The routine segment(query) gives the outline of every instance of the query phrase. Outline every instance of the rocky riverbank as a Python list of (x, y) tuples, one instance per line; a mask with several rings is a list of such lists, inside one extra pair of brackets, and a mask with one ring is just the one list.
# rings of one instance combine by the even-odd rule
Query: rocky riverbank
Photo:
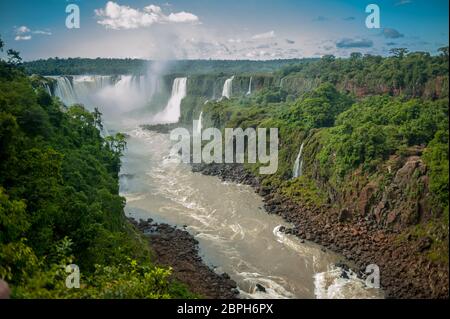
[(236, 182), (252, 186), (263, 198), (265, 203), (265, 208), (268, 213), (279, 214), (294, 227), (285, 231), (299, 237), (319, 244), (344, 256), (355, 264), (363, 274), (368, 265), (375, 264), (380, 268), (381, 285), (387, 298), (448, 298), (449, 294), (448, 276), (449, 272), (448, 265), (430, 261), (425, 254), (431, 244), (428, 239), (411, 236), (400, 238), (398, 234), (385, 229), (381, 229), (374, 223), (363, 218), (354, 216), (350, 217), (343, 212), (337, 212), (330, 208), (306, 208), (280, 194), (277, 190), (261, 186), (261, 182), (241, 165), (235, 164), (193, 164), (192, 170), (206, 175), (217, 176), (223, 180)]
[(176, 228), (167, 224), (159, 224), (150, 219), (146, 221), (140, 220), (139, 222), (133, 219), (129, 219), (132, 224), (147, 237), (156, 259), (158, 263), (163, 266), (171, 266), (173, 270), (173, 277), (177, 280), (185, 284), (189, 287), (190, 291), (202, 297), (210, 299), (232, 299), (237, 298), (238, 292), (236, 283), (226, 274), (217, 274), (202, 261), (198, 251), (198, 241), (190, 234), (187, 231)]

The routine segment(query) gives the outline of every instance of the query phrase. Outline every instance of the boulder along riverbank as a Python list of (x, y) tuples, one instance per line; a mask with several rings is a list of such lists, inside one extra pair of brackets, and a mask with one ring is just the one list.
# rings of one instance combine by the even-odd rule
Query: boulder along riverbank
[(430, 261), (423, 252), (429, 248), (430, 244), (426, 239), (409, 236), (403, 240), (399, 240), (398, 233), (394, 233), (386, 229), (381, 229), (376, 224), (361, 217), (353, 216), (349, 218), (341, 212), (337, 212), (332, 209), (320, 208), (306, 208), (283, 195), (275, 189), (260, 185), (261, 181), (240, 164), (192, 164), (192, 170), (205, 175), (216, 176), (225, 181), (235, 182), (252, 186), (258, 194), (263, 197), (265, 210), (270, 214), (277, 214), (294, 226), (284, 232), (298, 236), (301, 239), (314, 242), (344, 256), (357, 267), (355, 271), (364, 278), (366, 267), (371, 264), (376, 264), (380, 270), (380, 282), (387, 298), (449, 298), (448, 273), (448, 266)]
[(129, 220), (139, 231), (145, 235), (154, 254), (155, 262), (159, 265), (168, 267), (172, 267), (172, 274), (173, 278), (188, 286), (189, 290), (203, 298), (212, 299), (233, 299), (238, 298), (237, 284), (225, 273), (219, 275), (203, 262), (199, 254), (198, 245), (198, 241), (190, 234), (186, 231), (163, 223), (157, 223), (150, 219), (137, 221), (129, 217)]

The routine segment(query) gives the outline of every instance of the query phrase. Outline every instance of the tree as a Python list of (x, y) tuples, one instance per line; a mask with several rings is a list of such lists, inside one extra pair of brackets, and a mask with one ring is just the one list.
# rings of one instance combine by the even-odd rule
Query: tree
[(334, 55), (324, 55), (322, 58), (323, 61), (328, 62), (332, 62), (336, 60), (334, 59), (336, 59)]
[(94, 117), (94, 122), (96, 127), (100, 129), (98, 130), (103, 130), (102, 115), (102, 114), (98, 109), (96, 106), (94, 109), (93, 115)]
[(395, 57), (402, 59), (403, 59), (405, 55), (409, 52), (409, 50), (405, 48), (394, 48), (389, 51), (389, 53), (390, 53)]
[(105, 140), (110, 149), (119, 157), (123, 156), (123, 152), (126, 148), (126, 139), (125, 135), (121, 133), (118, 133), (114, 136), (106, 136)]
[(358, 60), (362, 58), (363, 54), (362, 56), (362, 53), (358, 52), (354, 52), (350, 54), (350, 59), (354, 60)]
[(4, 43), (1, 37), (0, 38), (0, 52), (3, 52), (4, 44)]
[(442, 47), (438, 49), (438, 53), (439, 51), (441, 56), (442, 57), (444, 58), (444, 60), (448, 61), (449, 57), (449, 48), (448, 46), (446, 47)]
[(8, 63), (12, 65), (17, 66), (21, 64), (22, 63), (22, 59), (20, 56), (20, 52), (17, 51), (12, 49), (10, 49), (7, 51), (8, 59)]

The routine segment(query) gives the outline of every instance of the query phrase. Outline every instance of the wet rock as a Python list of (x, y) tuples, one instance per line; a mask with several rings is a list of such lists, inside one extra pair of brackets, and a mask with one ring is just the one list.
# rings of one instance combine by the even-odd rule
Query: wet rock
[(256, 290), (262, 292), (266, 293), (266, 288), (260, 284), (258, 282), (256, 285)]

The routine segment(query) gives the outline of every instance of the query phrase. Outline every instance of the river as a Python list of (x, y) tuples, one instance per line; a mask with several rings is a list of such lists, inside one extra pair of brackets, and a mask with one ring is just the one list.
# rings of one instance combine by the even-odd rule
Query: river
[[(344, 258), (315, 244), (302, 241), (294, 236), (285, 234), (279, 231), (280, 226), (290, 226), (278, 216), (268, 214), (264, 211), (262, 198), (249, 186), (225, 182), (216, 177), (193, 173), (187, 164), (180, 163), (179, 158), (170, 156), (171, 141), (167, 135), (135, 128), (128, 131), (127, 150), (123, 159), (120, 181), (121, 194), (127, 198), (126, 212), (130, 217), (145, 219), (149, 218), (186, 228), (199, 242), (200, 251), (204, 261), (215, 268), (218, 273), (225, 272), (236, 281), (242, 298), (373, 298), (381, 296), (379, 291), (366, 288), (361, 280), (354, 278), (345, 279), (341, 277), (342, 270), (333, 266)], [(256, 288), (257, 283), (267, 290), (263, 292)]]

